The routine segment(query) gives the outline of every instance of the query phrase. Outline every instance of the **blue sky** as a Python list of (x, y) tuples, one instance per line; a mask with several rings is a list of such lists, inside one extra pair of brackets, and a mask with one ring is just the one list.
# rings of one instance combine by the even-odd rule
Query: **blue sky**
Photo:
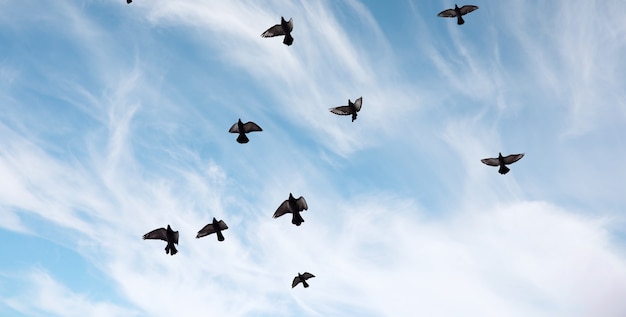
[[(463, 27), (435, 15), (455, 3), (439, 1), (306, 1), (134, 0), (34, 1), (0, 1), (0, 235), (4, 250), (0, 264), (0, 316), (186, 316), (199, 313), (223, 316), (626, 316), (626, 178), (624, 128), (626, 124), (626, 1), (475, 1), (480, 9), (467, 15)], [(306, 197), (309, 207), (301, 227), (292, 226), (288, 215), (274, 220), (271, 215), (290, 193)], [(142, 234), (168, 224), (180, 232), (179, 253), (172, 257), (164, 253), (165, 242), (141, 240)], [(294, 19), (294, 44), (287, 48), (279, 38), (260, 38), (260, 34), (283, 17)], [(479, 161), (498, 154), (527, 153), (504, 177)], [(250, 135), (250, 144), (238, 144), (228, 130), (239, 119), (258, 123), (265, 131)], [(211, 236), (196, 240), (194, 235), (215, 216), (229, 225), (224, 243)], [(355, 122), (327, 111), (362, 96), (363, 108)], [(290, 287), (294, 275), (306, 271), (316, 274), (308, 289)]]

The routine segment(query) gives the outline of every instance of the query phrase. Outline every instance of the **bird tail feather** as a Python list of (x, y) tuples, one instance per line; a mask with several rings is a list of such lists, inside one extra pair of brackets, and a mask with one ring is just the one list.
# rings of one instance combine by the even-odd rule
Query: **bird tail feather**
[(222, 231), (218, 231), (216, 232), (218, 240), (219, 241), (224, 241), (225, 238), (224, 237), (222, 233), (220, 232)]
[(239, 135), (237, 139), (237, 142), (243, 144), (248, 143), (249, 141), (248, 137), (244, 134), (243, 133)]
[(509, 172), (510, 170), (509, 168), (504, 165), (501, 165), (499, 169), (499, 173), (503, 175)]
[(463, 25), (465, 22), (461, 15), (458, 15), (458, 17), (457, 24), (459, 25)]
[(286, 34), (284, 38), (284, 39), (283, 43), (288, 46), (292, 45), (293, 41), (294, 41), (293, 37), (289, 34)]
[(296, 226), (300, 226), (304, 220), (302, 217), (299, 212), (293, 212), (292, 221), (292, 223), (296, 225)]

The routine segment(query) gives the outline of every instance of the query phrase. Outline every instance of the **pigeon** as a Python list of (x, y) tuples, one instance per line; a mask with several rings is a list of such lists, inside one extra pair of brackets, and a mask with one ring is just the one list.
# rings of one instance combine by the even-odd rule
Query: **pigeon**
[(285, 35), (283, 43), (288, 46), (292, 45), (294, 39), (291, 35), (291, 31), (293, 30), (293, 19), (291, 18), (287, 22), (281, 15), (281, 23), (273, 26), (260, 35), (265, 38), (270, 37), (280, 36)]
[(499, 166), (499, 173), (503, 175), (509, 172), (510, 169), (504, 165), (511, 164), (521, 159), (524, 155), (524, 153), (518, 154), (514, 154), (503, 157), (500, 152), (498, 158), (488, 158), (480, 160), (485, 164), (491, 166)]
[(262, 131), (262, 128), (255, 123), (253, 122), (248, 122), (244, 124), (241, 120), (240, 118), (237, 123), (233, 124), (233, 125), (229, 130), (230, 133), (238, 133), (239, 135), (236, 139), (238, 143), (243, 144), (248, 143), (249, 141), (248, 137), (244, 134), (251, 132)]
[(216, 233), (218, 241), (224, 241), (224, 237), (221, 231), (224, 230), (228, 229), (228, 227), (223, 220), (217, 221), (215, 217), (213, 217), (212, 223), (210, 223), (203, 227), (198, 233), (196, 237), (196, 238), (200, 238), (208, 235), (214, 233)]
[(349, 98), (348, 103), (348, 105), (335, 107), (328, 109), (333, 113), (339, 115), (352, 115), (352, 122), (356, 120), (357, 116), (357, 112), (359, 112), (361, 108), (362, 104), (362, 97), (357, 98), (353, 104)]
[(307, 279), (315, 277), (313, 274), (306, 272), (302, 274), (298, 273), (298, 276), (295, 277), (292, 283), (292, 288), (295, 288), (301, 281), (305, 289), (309, 287), (309, 285), (306, 281)]
[(281, 204), (273, 215), (273, 218), (277, 218), (287, 213), (292, 213), (292, 223), (297, 226), (300, 226), (304, 220), (301, 216), (299, 212), (309, 209), (305, 199), (301, 196), (297, 199), (290, 193), (288, 199)]
[(179, 235), (178, 231), (173, 231), (168, 224), (167, 229), (163, 228), (156, 229), (144, 235), (142, 239), (157, 239), (167, 241), (167, 245), (165, 249), (166, 254), (174, 255), (178, 252), (174, 244), (178, 244)]
[(455, 8), (453, 9), (447, 9), (443, 11), (438, 14), (439, 17), (451, 17), (449, 18), (457, 17), (457, 24), (460, 25), (464, 24), (465, 22), (462, 16), (473, 11), (478, 9), (478, 6), (472, 5), (465, 5), (460, 8), (455, 4)]

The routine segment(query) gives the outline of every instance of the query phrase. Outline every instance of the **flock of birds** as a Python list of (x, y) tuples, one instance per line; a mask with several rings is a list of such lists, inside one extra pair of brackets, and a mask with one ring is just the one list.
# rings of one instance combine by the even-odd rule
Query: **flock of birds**
[[(288, 199), (282, 202), (273, 215), (274, 219), (288, 213), (292, 213), (292, 224), (300, 226), (304, 221), (300, 213), (308, 209), (308, 205), (304, 197), (295, 198), (291, 192)], [(175, 246), (178, 242), (179, 236), (178, 231), (174, 231), (168, 223), (167, 228), (158, 228), (144, 235), (142, 239), (154, 239), (166, 241), (165, 251), (172, 256), (178, 252)], [(260, 35), (265, 38), (269, 37), (284, 36), (283, 43), (288, 46), (293, 45), (294, 39), (291, 34), (293, 30), (293, 19), (286, 20), (281, 16), (281, 22), (271, 27)], [(511, 170), (506, 166), (518, 161), (523, 157), (525, 153), (503, 156), (500, 152), (497, 158), (485, 158), (480, 161), (486, 165), (499, 167), (498, 173), (505, 175)], [(238, 134), (236, 141), (241, 144), (249, 143), (246, 133), (263, 131), (259, 125), (251, 121), (244, 123), (240, 120), (232, 125), (228, 132)], [(337, 106), (329, 109), (333, 114), (351, 116), (353, 123), (362, 107), (363, 98), (359, 97), (353, 102), (348, 98), (348, 105)], [(197, 234), (196, 239), (215, 233), (219, 242), (225, 240), (222, 231), (228, 229), (226, 223), (213, 217), (212, 222), (203, 227)], [(444, 10), (437, 15), (441, 17), (457, 18), (457, 24), (462, 26), (465, 22), (462, 16), (478, 9), (476, 5), (466, 5), (459, 7), (455, 4), (454, 8)], [(293, 278), (292, 289), (302, 282), (304, 288), (310, 287), (306, 280), (316, 276), (307, 271)], [(127, 0), (128, 4), (133, 0)]]

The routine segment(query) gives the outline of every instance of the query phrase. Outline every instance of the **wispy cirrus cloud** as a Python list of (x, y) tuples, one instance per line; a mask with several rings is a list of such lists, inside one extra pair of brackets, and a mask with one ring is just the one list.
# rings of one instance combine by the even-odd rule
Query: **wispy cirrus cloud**
[[(41, 54), (31, 69), (8, 63), (15, 76), (4, 76), (0, 99), (12, 102), (1, 118), (0, 169), (5, 177), (0, 192), (1, 208), (12, 224), (4, 227), (49, 239), (75, 252), (111, 282), (110, 293), (126, 299), (122, 305), (90, 298), (68, 281), (55, 280), (55, 272), (34, 274), (25, 294), (39, 295), (37, 304), (27, 304), (26, 295), (12, 295), (2, 304), (22, 314), (72, 314), (56, 304), (52, 292), (63, 295), (62, 305), (84, 314), (188, 315), (202, 311), (231, 316), (320, 316), (451, 315), (538, 316), (624, 315), (625, 260), (612, 234), (616, 223), (603, 213), (565, 209), (552, 201), (586, 192), (566, 185), (578, 176), (586, 184), (608, 181), (588, 169), (564, 180), (554, 179), (541, 155), (558, 153), (558, 160), (581, 152), (562, 144), (563, 125), (549, 126), (527, 134), (529, 123), (538, 116), (521, 96), (533, 90), (532, 85), (517, 87), (522, 82), (542, 79), (535, 69), (512, 75), (511, 60), (546, 65), (564, 53), (550, 49), (543, 54), (511, 58), (503, 37), (489, 48), (489, 54), (454, 25), (453, 45), (436, 42), (417, 45), (415, 59), (430, 59), (443, 76), (412, 74), (396, 62), (397, 43), (391, 43), (366, 6), (354, 0), (346, 4), (277, 2), (267, 7), (250, 2), (136, 1), (131, 6), (93, 1), (80, 8), (68, 3), (43, 7), (69, 23), (49, 22), (53, 34), (78, 58), (69, 63), (53, 56), (66, 50), (49, 46), (52, 55)], [(301, 228), (291, 225), (288, 218), (271, 219), (271, 214), (290, 192), (306, 197), (310, 205)], [(531, 151), (505, 178), (481, 164), (479, 160), (502, 149)], [(162, 241), (141, 241), (141, 234), (168, 224), (181, 232), (180, 253), (173, 257), (164, 254)], [(260, 39), (259, 34), (282, 16), (294, 14), (296, 43), (288, 48), (277, 39)], [(239, 116), (257, 121), (265, 130), (243, 147), (226, 130)], [(362, 95), (366, 103), (356, 123), (331, 115), (327, 109)], [(195, 240), (196, 232), (214, 216), (227, 221), (226, 241), (219, 243), (211, 237)], [(308, 290), (288, 288), (298, 270), (317, 274)], [(513, 42), (530, 49), (542, 46), (541, 42), (518, 35)], [(102, 7), (112, 20), (97, 20), (93, 5)], [(561, 67), (547, 70), (545, 78), (558, 77)], [(563, 170), (584, 165), (563, 159)], [(594, 192), (580, 199), (594, 206)], [(620, 186), (608, 186), (607, 195), (618, 193)], [(29, 219), (33, 214), (45, 225), (34, 225)], [(548, 110), (567, 108), (561, 103)], [(542, 99), (534, 93), (528, 100)], [(39, 35), (43, 28), (31, 27)]]

